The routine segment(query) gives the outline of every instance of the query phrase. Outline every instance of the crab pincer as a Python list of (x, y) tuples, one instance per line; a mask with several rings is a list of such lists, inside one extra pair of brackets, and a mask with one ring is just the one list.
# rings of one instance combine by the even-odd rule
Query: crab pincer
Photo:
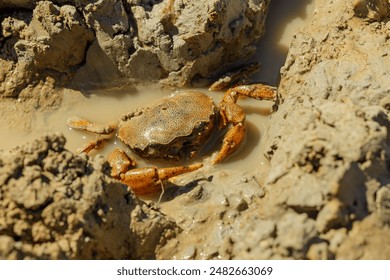
[(228, 127), (227, 131), (223, 139), (222, 146), (213, 160), (213, 164), (219, 163), (238, 149), (244, 138), (246, 132), (245, 123), (246, 115), (244, 111), (237, 103), (239, 97), (244, 96), (260, 100), (266, 100), (278, 102), (278, 93), (275, 87), (261, 84), (254, 84), (252, 85), (243, 85), (231, 88), (232, 89), (227, 90), (220, 104), (220, 108), (219, 112), (221, 117), (220, 124), (220, 128)]

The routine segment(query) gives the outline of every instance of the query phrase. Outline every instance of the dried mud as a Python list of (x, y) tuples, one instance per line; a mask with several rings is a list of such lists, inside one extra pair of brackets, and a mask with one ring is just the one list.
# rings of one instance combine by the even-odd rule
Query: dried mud
[(227, 1), (216, 0), (206, 1), (125, 1), (109, 0), (107, 1), (8, 1), (0, 3), (0, 9), (4, 8), (0, 18), (1, 23), (0, 60), (1, 69), (0, 76), (0, 95), (14, 97), (29, 91), (35, 85), (53, 82), (58, 86), (88, 89), (95, 87), (103, 87), (155, 82), (159, 81), (170, 86), (206, 85), (226, 68), (239, 60), (246, 60), (256, 51), (254, 44), (264, 32), (265, 13), (270, 0), (255, 1), (251, 0)]
[(108, 177), (109, 167), (102, 156), (90, 159), (77, 156), (64, 149), (65, 139), (62, 135), (51, 135), (3, 154), (0, 163), (1, 184), (0, 217), (1, 224), (0, 249), (1, 256), (11, 259), (96, 259), (155, 258), (155, 250), (164, 244), (167, 239), (174, 237), (179, 230), (174, 221), (159, 212), (157, 208), (140, 201), (125, 186)]
[[(390, 2), (386, 0), (364, 1), (333, 1), (317, 0), (315, 13), (311, 21), (295, 35), (281, 73), (279, 91), (283, 99), (278, 111), (270, 116), (270, 125), (263, 140), (269, 165), (263, 166), (259, 163), (255, 173), (216, 169), (210, 166), (174, 179), (169, 183), (160, 203), (146, 203), (135, 197), (128, 188), (109, 177), (109, 168), (102, 157), (83, 157), (66, 150), (64, 136), (51, 134), (0, 154), (0, 257), (10, 259), (121, 259), (126, 258), (155, 259), (390, 259), (390, 195), (389, 146), (390, 82), (388, 78), (390, 66)], [(127, 1), (99, 1), (85, 6), (82, 1), (6, 1), (1, 3), (0, 72), (1, 118), (11, 122), (20, 115), (27, 119), (33, 117), (35, 110), (54, 110), (61, 105), (61, 96), (52, 88), (59, 86), (90, 88), (128, 83), (160, 82), (176, 86), (204, 84), (234, 63), (249, 56), (254, 50), (254, 42), (262, 35), (268, 1), (199, 1), (200, 5), (181, 1)], [(63, 40), (74, 46), (72, 42), (79, 41), (81, 49), (64, 48)], [(208, 10), (200, 10), (203, 4)]]

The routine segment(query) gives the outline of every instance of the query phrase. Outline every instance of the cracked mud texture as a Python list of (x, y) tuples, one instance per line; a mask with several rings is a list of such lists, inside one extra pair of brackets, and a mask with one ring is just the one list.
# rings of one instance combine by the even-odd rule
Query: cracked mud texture
[[(389, 154), (390, 135), (389, 108), (390, 81), (387, 76), (390, 65), (390, 48), (389, 1), (355, 1), (337, 2), (316, 1), (316, 11), (312, 23), (298, 33), (293, 41), (285, 64), (281, 71), (282, 76), (279, 89), (285, 100), (279, 111), (272, 116), (269, 137), (270, 172), (267, 178), (268, 203), (279, 206), (279, 212), (274, 208), (275, 216), (287, 211), (306, 216), (308, 222), (295, 224), (292, 228), (301, 228), (305, 242), (303, 248), (283, 245), (292, 257), (315, 259), (320, 258), (390, 258), (389, 243), (390, 239), (388, 190), (390, 185)], [(356, 10), (367, 10), (364, 15)], [(282, 239), (289, 238), (290, 230)]]
[[(326, 1), (317, 1), (316, 13), (311, 24), (298, 33), (293, 41), (285, 64), (281, 71), (279, 90), (285, 101), (271, 118), (271, 123), (268, 133), (267, 154), (270, 159), (269, 172), (262, 187), (253, 187), (254, 180), (241, 175), (241, 184), (234, 180), (234, 176), (220, 176), (210, 183), (206, 181), (182, 198), (166, 203), (161, 209), (174, 217), (183, 231), (178, 237), (169, 241), (162, 251), (162, 257), (186, 258), (261, 259), (390, 259), (389, 197), (390, 179), (389, 165), (390, 139), (389, 105), (390, 83), (388, 79), (390, 40), (390, 25), (386, 22), (390, 15), (387, 1), (353, 1), (330, 3)], [(179, 212), (170, 213), (169, 208), (177, 202), (190, 206)], [(211, 216), (201, 215), (204, 209), (192, 208), (200, 202), (209, 209), (214, 209)], [(364, 14), (357, 13), (355, 9), (368, 11)], [(194, 224), (191, 219), (199, 216), (203, 218), (196, 219)]]
[(107, 164), (103, 158), (99, 157), (92, 159), (77, 156), (64, 149), (65, 139), (58, 135), (49, 135), (9, 152), (2, 153), (0, 163), (0, 259), (112, 259), (135, 258), (147, 259), (154, 258), (156, 249), (164, 244), (167, 239), (174, 237), (178, 229), (173, 221), (162, 214), (154, 207), (146, 204), (139, 200), (123, 185), (110, 178)]
[[(316, 12), (311, 22), (295, 35), (282, 71), (279, 89), (284, 101), (271, 117), (271, 125), (265, 134), (266, 154), (270, 161), (268, 169), (260, 168), (255, 174), (246, 174), (238, 170), (218, 170), (208, 167), (173, 180), (173, 187), (167, 190), (159, 206), (143, 203), (128, 192), (126, 187), (109, 178), (102, 158), (89, 159), (74, 155), (63, 148), (64, 139), (57, 135), (48, 136), (10, 152), (2, 152), (0, 159), (0, 258), (138, 258), (179, 259), (390, 259), (390, 134), (390, 82), (388, 78), (390, 66), (390, 2), (386, 0), (360, 0), (334, 1), (316, 0)], [(107, 1), (104, 9), (100, 0), (88, 8), (77, 0), (77, 12), (81, 11), (85, 24), (78, 25), (79, 34), (89, 45), (84, 64), (69, 75), (76, 81), (84, 80), (83, 71), (96, 78), (103, 73), (93, 72), (108, 69), (106, 62), (99, 66), (88, 64), (88, 54), (92, 61), (95, 55), (104, 54), (119, 74), (113, 81), (126, 76), (128, 64), (122, 64), (123, 52), (108, 47), (115, 38), (120, 46), (130, 46), (123, 43), (121, 30), (130, 30), (133, 22), (146, 21), (135, 31), (151, 41), (134, 51), (134, 58), (164, 61), (162, 53), (150, 55), (168, 39), (180, 44), (179, 35), (166, 32), (173, 26), (194, 26), (184, 20), (194, 6), (188, 5), (177, 14), (181, 1), (149, 1), (150, 5), (139, 6), (141, 1)], [(60, 19), (68, 15), (58, 1), (49, 2), (11, 1), (16, 6), (34, 10), (38, 6), (53, 7)], [(162, 79), (183, 85), (196, 76), (192, 70), (186, 73), (176, 71)], [(179, 58), (164, 69), (175, 69), (175, 62), (185, 61), (190, 53), (185, 48), (173, 53)], [(243, 27), (249, 17), (229, 1), (223, 2), (235, 7), (228, 15), (243, 15)], [(11, 34), (2, 46), (2, 53), (13, 49), (12, 40), (20, 41)], [(201, 35), (188, 41), (204, 50), (205, 36)], [(7, 31), (25, 30), (22, 23), (8, 24), (4, 17), (2, 26), (14, 26)], [(162, 8), (167, 9), (167, 17), (161, 26), (155, 24)], [(193, 63), (190, 68), (215, 73), (204, 65)], [(133, 16), (126, 25), (122, 19), (129, 15), (129, 10)], [(51, 75), (48, 84), (58, 82), (57, 77)], [(153, 75), (159, 76), (160, 70), (147, 69)], [(231, 16), (217, 22), (231, 23)], [(250, 8), (253, 3), (266, 3), (261, 1), (247, 1)], [(6, 95), (16, 96), (11, 84), (11, 91)], [(90, 42), (91, 25), (95, 36)], [(211, 56), (205, 60), (218, 64)], [(111, 22), (107, 30), (102, 23)], [(109, 9), (115, 2), (118, 9)], [(211, 5), (219, 1), (206, 1)], [(103, 15), (101, 9), (110, 12)], [(0, 104), (10, 106), (8, 101)], [(6, 75), (14, 76), (7, 70)]]
[(157, 82), (176, 87), (207, 84), (218, 75), (218, 71), (222, 71), (239, 61), (247, 59), (255, 52), (254, 44), (263, 35), (265, 17), (269, 2), (265, 0), (237, 0), (231, 1), (213, 0), (191, 1), (182, 0), (178, 1), (169, 0), (161, 1), (110, 0), (100, 1), (7, 1), (0, 3), (0, 96), (10, 96), (15, 97), (37, 85), (46, 83), (86, 89), (133, 84)]

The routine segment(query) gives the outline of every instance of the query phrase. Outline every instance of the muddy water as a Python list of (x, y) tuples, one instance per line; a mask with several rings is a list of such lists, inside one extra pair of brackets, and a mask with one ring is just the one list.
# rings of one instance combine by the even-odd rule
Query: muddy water
[(256, 80), (266, 82), (272, 85), (277, 85), (279, 77), (279, 71), (285, 61), (290, 43), (296, 31), (303, 27), (310, 19), (312, 14), (315, 12), (315, 0), (292, 0), (288, 1), (284, 0), (272, 0), (270, 6), (266, 24), (266, 34), (261, 40), (258, 46), (258, 50), (256, 55), (257, 59), (261, 64), (261, 68), (258, 74), (254, 77)]
[[(77, 96), (77, 93), (66, 92), (65, 96), (69, 96), (73, 94), (74, 96), (64, 102), (64, 106), (58, 111), (53, 114), (48, 114), (45, 121), (48, 125), (51, 124), (53, 131), (60, 131), (65, 135), (68, 140), (67, 145), (68, 149), (75, 151), (84, 144), (89, 141), (98, 138), (95, 134), (68, 128), (65, 124), (67, 118), (74, 115), (101, 123), (117, 121), (121, 116), (149, 104), (153, 104), (157, 100), (172, 93), (156, 88), (148, 88), (146, 89), (125, 89), (117, 90), (114, 97), (106, 92), (101, 92), (88, 98)], [(247, 136), (244, 143), (238, 152), (226, 160), (223, 165), (223, 168), (232, 169), (238, 168), (250, 171), (255, 168), (254, 163), (259, 164), (264, 164), (265, 159), (262, 158), (261, 151), (258, 147), (263, 134), (268, 124), (268, 117), (270, 113), (270, 109), (273, 103), (268, 101), (255, 101), (248, 98), (238, 100), (239, 104), (243, 107), (247, 114)], [(93, 154), (100, 153), (105, 155), (115, 147), (121, 148), (130, 153), (132, 152), (117, 139), (114, 138), (105, 144), (102, 150), (93, 152)], [(213, 99), (215, 104), (218, 104), (224, 94), (221, 92), (211, 92), (206, 89), (196, 89), (207, 94)], [(147, 162), (133, 155), (141, 166), (150, 164), (165, 165), (173, 165), (160, 162)], [(211, 148), (203, 157), (206, 158), (216, 150)]]
[[(74, 151), (88, 141), (97, 137), (95, 135), (70, 129), (66, 125), (66, 118), (75, 115), (102, 123), (115, 121), (122, 115), (137, 108), (142, 107), (170, 94), (170, 92), (162, 90), (156, 87), (152, 88), (136, 90), (132, 88), (127, 89), (98, 91), (87, 97), (78, 92), (67, 90), (63, 91), (64, 101), (60, 109), (50, 113), (36, 113), (33, 122), (33, 129), (28, 131), (17, 129), (12, 125), (1, 124), (5, 137), (0, 137), (0, 149), (9, 149), (48, 132), (62, 132), (68, 140), (67, 148)], [(256, 56), (256, 60), (260, 61), (262, 67), (260, 72), (253, 78), (257, 81), (262, 81), (272, 85), (277, 85), (280, 67), (283, 65), (293, 33), (307, 21), (314, 10), (314, 1), (308, 0), (296, 0), (292, 1), (272, 0), (267, 23), (267, 33), (259, 45), (259, 51)], [(269, 110), (273, 103), (248, 99), (238, 101), (247, 113), (247, 138), (239, 151), (224, 162), (223, 169), (238, 169), (249, 172), (257, 169), (261, 166), (266, 170), (267, 162), (263, 155), (262, 140), (265, 136), (264, 132), (269, 124)], [(106, 154), (115, 146), (126, 148), (114, 139), (108, 143), (100, 153)], [(210, 95), (217, 105), (223, 93), (210, 92), (204, 89), (199, 89)], [(15, 117), (23, 119), (23, 114)]]

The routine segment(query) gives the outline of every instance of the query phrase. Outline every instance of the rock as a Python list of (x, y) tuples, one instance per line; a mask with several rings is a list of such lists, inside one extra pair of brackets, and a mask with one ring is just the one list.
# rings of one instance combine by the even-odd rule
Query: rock
[[(298, 96), (302, 93), (311, 98), (315, 104), (322, 103), (322, 99), (344, 102), (348, 100), (360, 106), (378, 105), (380, 100), (387, 97), (390, 84), (387, 72), (381, 70), (390, 68), (390, 58), (389, 54), (390, 44), (388, 38), (390, 30), (390, 25), (383, 21), (376, 21), (371, 24), (367, 24), (359, 18), (354, 17), (353, 8), (353, 2), (359, 2), (370, 8), (372, 2), (380, 3), (388, 1), (361, 1), (349, 0), (342, 3), (323, 1), (316, 1), (316, 10), (321, 11), (314, 16), (313, 22), (298, 33), (292, 42), (286, 62), (281, 71), (282, 79), (279, 89), (284, 96), (293, 95)], [(381, 8), (379, 13), (388, 14), (388, 10), (375, 4), (375, 9)]]
[(279, 249), (284, 257), (303, 258), (302, 253), (308, 249), (307, 246), (311, 240), (315, 237), (316, 233), (315, 226), (315, 222), (311, 219), (308, 218), (306, 214), (299, 214), (289, 211), (282, 217), (278, 223), (277, 228), (277, 236), (276, 238)]
[(1, 155), (0, 170), (0, 191), (1, 195), (0, 210), (0, 258), (13, 259), (82, 259), (155, 258), (158, 247), (174, 236), (178, 229), (175, 224), (155, 208), (140, 201), (124, 186), (109, 177), (106, 163), (99, 156), (93, 160), (77, 156), (64, 149), (65, 140), (62, 136), (50, 135)]
[[(281, 79), (279, 90), (284, 99), (277, 112), (271, 116), (267, 154), (270, 159), (270, 171), (267, 178), (266, 194), (262, 200), (262, 208), (268, 210), (269, 218), (279, 219), (294, 210), (299, 218), (304, 212), (310, 219), (297, 223), (297, 218), (291, 217), (289, 224), (285, 219), (278, 222), (278, 240), (281, 245), (281, 256), (289, 256), (285, 253), (296, 252), (295, 258), (303, 256), (299, 254), (308, 249), (306, 257), (311, 259), (340, 257), (353, 258), (370, 258), (375, 255), (375, 245), (364, 246), (364, 244), (375, 244), (385, 231), (380, 223), (372, 223), (372, 236), (361, 231), (361, 239), (357, 238), (363, 227), (374, 213), (379, 216), (382, 222), (387, 220), (387, 184), (390, 174), (388, 169), (389, 149), (389, 132), (388, 90), (390, 86), (385, 69), (389, 68), (390, 62), (387, 55), (389, 47), (389, 27), (382, 19), (388, 12), (378, 1), (359, 1), (378, 11), (378, 17), (366, 15), (375, 21), (370, 24), (355, 15), (352, 1), (338, 2), (316, 1), (317, 11), (312, 23), (299, 32), (293, 40), (286, 62), (281, 71)], [(344, 239), (327, 234), (336, 231), (345, 230), (344, 237), (353, 226), (349, 243), (343, 247)], [(315, 220), (315, 230), (310, 234), (311, 239), (299, 239), (307, 229)], [(289, 231), (290, 237), (279, 237), (279, 228), (294, 228), (296, 232)], [(360, 253), (346, 255), (348, 246), (361, 246)], [(338, 245), (344, 249), (337, 255)]]
[[(86, 63), (76, 75), (74, 83), (89, 83), (93, 85), (107, 85), (122, 83), (130, 80), (135, 83), (161, 81), (165, 84), (179, 87), (208, 82), (219, 72), (240, 59), (247, 59), (255, 50), (253, 44), (263, 34), (265, 16), (269, 1), (254, 2), (250, 0), (231, 1), (211, 0), (177, 2), (179, 1), (162, 1), (150, 4), (138, 1), (127, 1), (124, 6), (116, 1), (111, 0), (87, 5), (85, 9), (85, 16), (89, 25), (93, 27), (97, 36), (95, 43), (98, 45), (88, 52)], [(94, 59), (99, 54), (104, 56), (103, 61), (108, 64), (103, 66)], [(111, 17), (110, 10), (120, 11), (118, 17)], [(115, 70), (108, 76), (103, 75), (105, 69)], [(121, 26), (120, 31), (115, 32), (111, 27), (115, 25)], [(248, 30), (255, 33), (249, 35)], [(118, 23), (111, 22), (114, 18)], [(125, 25), (130, 22), (129, 26)]]
[(341, 244), (336, 253), (336, 259), (367, 259), (376, 260), (380, 259), (387, 260), (390, 258), (390, 228), (387, 226), (383, 226), (376, 215), (371, 215), (362, 221), (354, 223), (354, 226), (343, 243)]
[[(385, 169), (386, 163), (387, 129), (368, 117), (357, 107), (353, 105), (326, 101), (317, 107), (303, 103), (293, 97), (287, 100), (279, 112), (272, 116), (274, 125), (270, 130), (270, 135), (275, 135), (273, 146), (277, 140), (277, 150), (273, 152), (270, 171), (268, 179), (270, 195), (275, 196), (273, 200), (299, 211), (304, 211), (311, 215), (316, 215), (332, 197), (337, 197), (352, 214), (357, 217), (364, 217), (367, 213), (367, 201), (364, 182), (369, 182), (371, 178), (386, 177), (388, 173)], [(351, 132), (350, 127), (355, 127)], [(377, 173), (377, 169), (383, 172)], [(277, 187), (281, 190), (276, 192)]]
[[(28, 85), (44, 79), (48, 76), (54, 79), (58, 85), (89, 89), (96, 87), (142, 84), (160, 81), (165, 84), (176, 87), (207, 84), (229, 69), (233, 64), (247, 60), (255, 51), (254, 43), (263, 35), (265, 18), (269, 3), (268, 0), (255, 1), (251, 0), (227, 1), (222, 0), (178, 1), (167, 0), (154, 2), (109, 0), (105, 1), (2, 1), (0, 8), (9, 8), (0, 18), (3, 38), (0, 42), (0, 68), (11, 69), (0, 75), (1, 81), (5, 81), (0, 88), (0, 95), (16, 97)], [(22, 12), (15, 8), (26, 8)]]
[(348, 234), (348, 232), (347, 228), (343, 227), (338, 229), (333, 229), (322, 235), (320, 237), (321, 240), (326, 240), (329, 245), (328, 248), (332, 256), (332, 259), (334, 259), (334, 256), (339, 247), (345, 240)]
[(75, 68), (84, 62), (87, 48), (93, 38), (93, 33), (87, 27), (81, 14), (73, 6), (67, 5), (60, 7), (55, 5), (49, 1), (40, 1), (36, 5), (31, 15), (28, 11), (10, 13), (9, 17), (5, 17), (1, 23), (2, 33), (5, 38), (5, 42), (0, 47), (4, 50), (0, 56), (0, 65), (4, 65), (11, 70), (2, 74), (0, 88), (0, 95), (11, 97), (16, 97), (29, 85), (38, 85), (40, 80), (44, 80), (48, 77), (55, 77), (60, 83), (62, 78), (72, 74)]
[(339, 200), (335, 199), (328, 202), (319, 213), (316, 220), (316, 226), (318, 231), (322, 233), (327, 231), (332, 228), (344, 227), (348, 225), (348, 218), (347, 211), (342, 203)]

